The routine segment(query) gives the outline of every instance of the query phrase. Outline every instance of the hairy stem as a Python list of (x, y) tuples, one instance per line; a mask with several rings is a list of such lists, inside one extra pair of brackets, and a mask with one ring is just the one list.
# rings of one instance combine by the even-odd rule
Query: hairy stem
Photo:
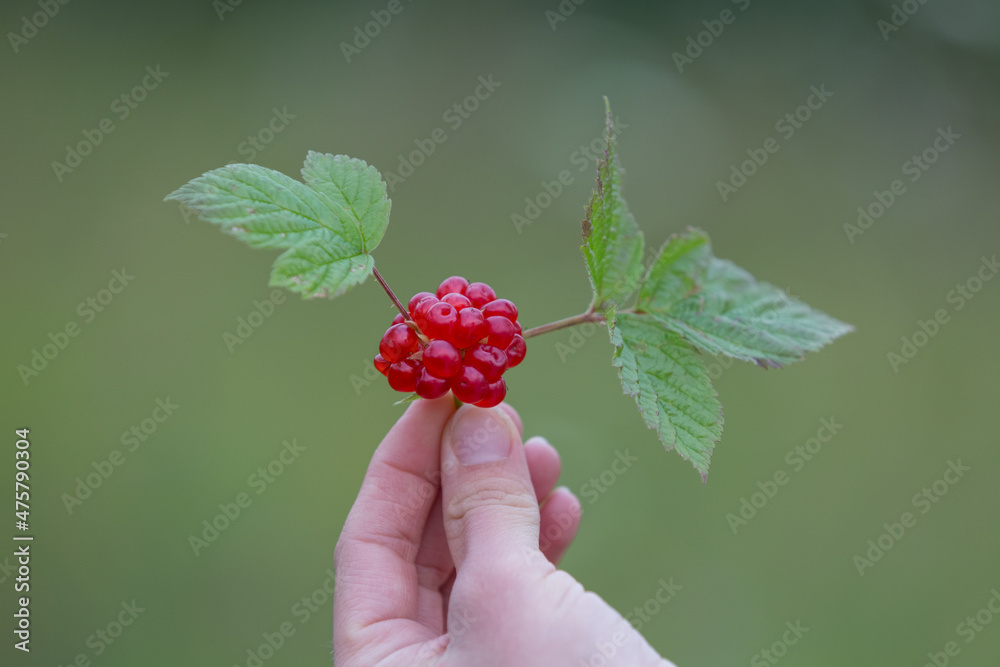
[(403, 306), (387, 283), (379, 272), (377, 268), (373, 267), (373, 274), (393, 303), (403, 316), (405, 320), (409, 321), (410, 317), (405, 307)]
[(553, 331), (588, 322), (604, 322), (604, 316), (592, 310), (580, 314), (526, 330), (521, 335), (525, 339)]

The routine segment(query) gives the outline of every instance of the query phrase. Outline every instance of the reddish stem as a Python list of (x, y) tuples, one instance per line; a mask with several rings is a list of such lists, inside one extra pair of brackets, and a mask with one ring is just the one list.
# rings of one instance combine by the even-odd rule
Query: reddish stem
[(604, 316), (594, 311), (589, 311), (578, 315), (566, 318), (526, 330), (521, 335), (525, 339), (553, 331), (583, 323), (592, 322), (604, 322)]
[(373, 267), (373, 274), (393, 303), (406, 320), (410, 320), (410, 317), (407, 311), (398, 299), (379, 272), (377, 268)]

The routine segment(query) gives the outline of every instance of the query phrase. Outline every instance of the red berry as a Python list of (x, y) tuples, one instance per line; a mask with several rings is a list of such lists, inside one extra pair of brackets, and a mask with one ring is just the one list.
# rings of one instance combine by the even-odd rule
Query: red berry
[(413, 296), (410, 300), (408, 304), (408, 310), (412, 318), (414, 310), (419, 302), (423, 299), (427, 297), (435, 297), (435, 295), (429, 292), (419, 292)]
[(401, 392), (413, 392), (416, 387), (417, 380), (420, 374), (422, 367), (420, 363), (409, 359), (405, 359), (390, 366), (387, 376), (390, 387)]
[(521, 335), (515, 335), (505, 351), (508, 362), (508, 368), (512, 368), (521, 363), (525, 356), (526, 352), (526, 345), (525, 341)]
[(497, 299), (488, 303), (482, 307), (482, 311), (487, 317), (494, 316), (504, 316), (512, 322), (517, 321), (518, 312), (516, 306), (510, 301), (506, 299)]
[(465, 351), (465, 364), (479, 370), (488, 382), (494, 382), (500, 379), (507, 367), (508, 361), (503, 349), (490, 345), (484, 345), (476, 344)]
[(426, 317), (427, 313), (432, 306), (438, 302), (438, 298), (432, 295), (422, 298), (414, 308), (412, 316), (419, 328), (426, 334)]
[(429, 338), (446, 339), (450, 337), (452, 330), (458, 318), (458, 311), (451, 305), (443, 301), (433, 304), (428, 310), (424, 319), (426, 324), (420, 326), (422, 330)]
[(448, 293), (441, 300), (452, 305), (456, 310), (460, 310), (471, 307), (472, 305), (471, 301), (464, 295), (456, 293)]
[(392, 324), (397, 324), (404, 323), (405, 319), (401, 313), (397, 313), (392, 321)]
[(421, 372), (415, 384), (415, 391), (421, 397), (427, 399), (434, 399), (442, 396), (449, 391), (450, 385), (448, 380), (436, 377), (430, 374), (425, 367)]
[(450, 381), (450, 385), (455, 397), (459, 400), (465, 403), (475, 403), (485, 398), (488, 390), (488, 382), (480, 371), (470, 366), (463, 366), (461, 373)]
[(379, 352), (384, 359), (392, 363), (402, 360), (416, 352), (419, 346), (419, 339), (413, 329), (405, 324), (394, 324), (385, 333), (379, 345)]
[(470, 284), (466, 289), (465, 294), (476, 308), (481, 308), (490, 302), (496, 299), (496, 293), (490, 286), (484, 283), (476, 282)]
[(521, 324), (519, 322), (515, 322), (515, 332), (520, 335), (523, 331)]
[(459, 311), (457, 322), (452, 331), (452, 342), (459, 348), (466, 348), (489, 336), (489, 328), (485, 318), (477, 308), (467, 308)]
[(446, 340), (433, 340), (425, 347), (422, 358), (426, 371), (437, 378), (446, 379), (456, 376), (462, 369), (462, 358), (457, 348)]
[(488, 343), (501, 349), (506, 348), (516, 335), (514, 322), (502, 316), (495, 315), (486, 318), (489, 329), (489, 334)]
[(378, 371), (384, 375), (386, 375), (391, 364), (390, 362), (383, 358), (381, 354), (377, 354), (374, 359), (374, 365)]
[(447, 294), (454, 293), (464, 294), (469, 284), (465, 278), (458, 276), (452, 276), (441, 283), (436, 293), (438, 298), (440, 299)]
[(474, 405), (485, 408), (493, 407), (501, 403), (505, 398), (507, 389), (504, 379), (489, 383), (486, 396)]

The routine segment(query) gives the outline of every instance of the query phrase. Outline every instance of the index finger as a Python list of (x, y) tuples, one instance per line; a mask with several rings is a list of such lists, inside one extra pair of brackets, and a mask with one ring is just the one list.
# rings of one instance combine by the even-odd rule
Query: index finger
[[(347, 518), (335, 551), (334, 644), (338, 656), (355, 652), (369, 643), (369, 638), (379, 637), (380, 653), (388, 654), (401, 647), (431, 638), (432, 632), (418, 623), (418, 585), (414, 561), (418, 552), (423, 531), (440, 482), (440, 445), (444, 426), (455, 410), (451, 394), (439, 399), (415, 401), (392, 428), (374, 453), (357, 498)], [(399, 623), (386, 628), (384, 623)]]

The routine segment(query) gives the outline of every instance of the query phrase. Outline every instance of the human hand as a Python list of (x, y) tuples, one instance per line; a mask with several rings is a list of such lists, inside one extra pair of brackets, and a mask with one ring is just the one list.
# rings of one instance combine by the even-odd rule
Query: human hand
[(456, 412), (451, 395), (439, 399), (415, 401), (386, 436), (374, 454), (355, 503), (346, 520), (335, 554), (334, 655), (338, 667), (432, 666), (437, 667), (670, 666), (618, 612), (555, 565), (574, 538), (580, 519), (580, 503), (567, 488), (552, 490), (561, 469), (557, 452), (540, 437), (521, 445), (521, 418), (506, 404), (488, 410), (465, 405)]

